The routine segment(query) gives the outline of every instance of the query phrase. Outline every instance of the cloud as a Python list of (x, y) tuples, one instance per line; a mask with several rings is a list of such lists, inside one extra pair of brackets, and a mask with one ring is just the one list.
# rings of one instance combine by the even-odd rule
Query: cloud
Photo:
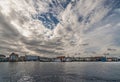
[[(114, 47), (118, 49), (119, 49), (119, 45), (120, 41), (119, 34), (120, 18), (119, 20), (120, 14), (119, 15), (120, 5), (120, 1), (118, 0), (86, 0), (54, 0), (46, 0), (48, 1), (40, 0), (5, 0), (1, 0), (0, 3), (0, 43), (0, 47), (3, 54), (7, 54), (11, 52), (15, 52), (25, 54), (25, 53), (32, 54), (47, 56), (68, 55), (73, 55), (77, 53), (82, 53), (78, 55), (83, 54), (88, 51), (95, 52), (104, 52), (104, 48), (105, 49), (109, 47)], [(8, 53), (5, 52), (7, 51)]]

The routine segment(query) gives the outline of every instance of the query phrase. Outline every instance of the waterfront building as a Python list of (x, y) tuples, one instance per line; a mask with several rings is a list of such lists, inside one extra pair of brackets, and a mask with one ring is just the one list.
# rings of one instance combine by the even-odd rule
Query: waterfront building
[(80, 57), (72, 57), (72, 61), (80, 61)]
[(43, 57), (39, 57), (39, 61), (42, 62), (51, 62), (52, 60), (52, 58)]
[(81, 57), (80, 56), (79, 61), (85, 61), (85, 57)]
[(19, 61), (25, 61), (25, 56), (20, 56), (19, 59)]
[(53, 58), (55, 59), (52, 61), (57, 62), (61, 62), (61, 59), (57, 58)]
[(90, 57), (85, 57), (84, 60), (87, 61), (92, 61), (92, 58)]
[(59, 56), (54, 60), (57, 61), (65, 62), (65, 56)]
[(27, 55), (25, 57), (26, 62), (27, 61), (38, 61), (39, 60), (39, 56)]
[(6, 58), (6, 56), (1, 54), (0, 55), (0, 62), (4, 62)]
[(112, 58), (107, 58), (108, 63), (109, 62), (112, 62), (113, 61)]
[(106, 57), (100, 56), (96, 56), (98, 57), (91, 57), (91, 61), (100, 61), (104, 62), (107, 61)]
[(11, 62), (17, 62), (19, 57), (18, 54), (14, 53), (12, 53), (11, 55), (10, 53), (9, 60)]
[(102, 57), (101, 56), (100, 61), (105, 62), (107, 61), (107, 58), (106, 57)]
[(65, 60), (67, 62), (72, 62), (72, 58), (70, 57), (66, 57)]
[(107, 60), (109, 62), (116, 61), (120, 60), (116, 57), (108, 57)]

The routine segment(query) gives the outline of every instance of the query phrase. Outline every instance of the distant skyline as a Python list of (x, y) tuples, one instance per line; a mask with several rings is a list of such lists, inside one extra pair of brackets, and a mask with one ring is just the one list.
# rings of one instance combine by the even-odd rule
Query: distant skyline
[(116, 56), (114, 55), (120, 56), (120, 0), (0, 0), (0, 54), (3, 54), (8, 55), (13, 52), (15, 52), (19, 54), (29, 54), (43, 56), (59, 56), (63, 55), (68, 56), (76, 56), (74, 55), (81, 56), (88, 56), (101, 55), (104, 53), (110, 53), (111, 56)]

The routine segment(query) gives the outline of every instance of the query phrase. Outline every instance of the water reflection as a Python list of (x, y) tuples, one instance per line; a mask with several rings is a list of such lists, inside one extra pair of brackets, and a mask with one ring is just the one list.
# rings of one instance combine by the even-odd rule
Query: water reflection
[(119, 72), (120, 67), (120, 63), (101, 63), (103, 62), (97, 63), (94, 62), (90, 63), (85, 62), (79, 63), (81, 62), (75, 63), (76, 62), (66, 63), (55, 63), (57, 62), (51, 63), (47, 62), (49, 63), (31, 62), (19, 62), (15, 63), (1, 63), (0, 72), (0, 82), (120, 82), (119, 75), (120, 77), (120, 70)]
[(16, 82), (34, 82), (33, 77), (27, 76), (23, 76)]

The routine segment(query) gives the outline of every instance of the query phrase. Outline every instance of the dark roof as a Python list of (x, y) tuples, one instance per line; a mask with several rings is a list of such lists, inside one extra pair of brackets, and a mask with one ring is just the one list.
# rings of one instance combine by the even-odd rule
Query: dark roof
[(0, 57), (7, 57), (4, 55), (0, 54)]
[(11, 53), (10, 56), (14, 56), (12, 55), (17, 56), (19, 55), (15, 53)]

